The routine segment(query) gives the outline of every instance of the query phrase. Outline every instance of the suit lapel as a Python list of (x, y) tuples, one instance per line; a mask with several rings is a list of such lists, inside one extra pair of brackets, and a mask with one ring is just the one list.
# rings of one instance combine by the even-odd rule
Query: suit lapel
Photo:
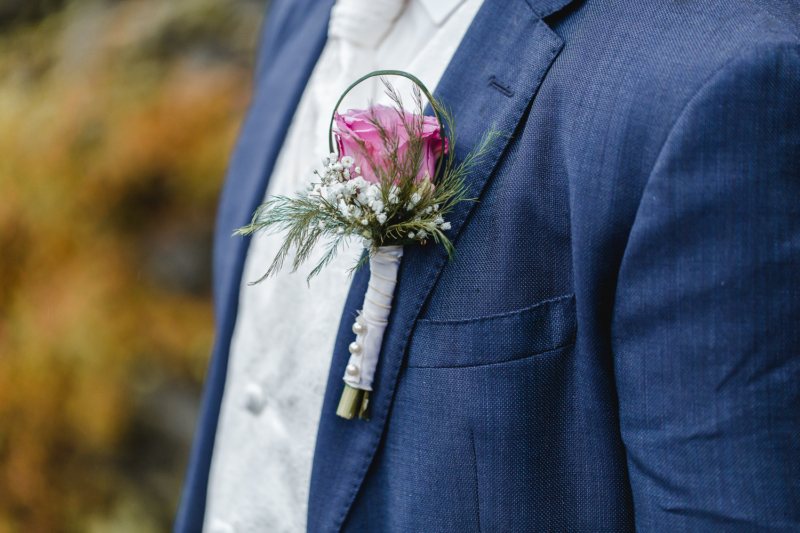
[[(509, 135), (500, 139), (467, 179), (472, 197), (479, 197), (506, 147), (510, 136), (524, 115), (551, 64), (563, 46), (563, 42), (540, 18), (565, 5), (568, 0), (485, 0), (437, 87), (436, 96), (454, 112), (457, 130), (456, 157), (461, 160), (492, 127)], [(363, 301), (369, 271), (365, 268), (355, 276), (339, 330), (321, 417), (313, 467), (309, 502), (308, 531), (314, 533), (339, 531), (362, 483), (380, 442), (392, 402), (395, 386), (416, 319), (447, 260), (443, 246), (415, 246), (406, 247), (390, 320), (385, 336), (371, 396), (371, 421), (343, 420), (334, 414), (343, 387), (342, 374), (349, 358), (348, 345), (354, 338), (350, 329), (357, 310)], [(475, 204), (464, 201), (448, 218), (452, 225), (449, 235), (454, 242)]]
[[(265, 34), (274, 44), (274, 50), (265, 49), (261, 53), (263, 63), (255, 94), (234, 153), (222, 194), (216, 226), (214, 258), (215, 262), (215, 306), (218, 317), (235, 316), (243, 265), (250, 238), (232, 238), (233, 231), (249, 223), (254, 212), (263, 200), (271, 172), (281, 148), (296, 108), (313, 69), (326, 41), (328, 20), (333, 0), (316, 1), (308, 0), (302, 5), (296, 1), (275, 3), (274, 9), (280, 13), (271, 13)], [(275, 35), (282, 35), (286, 39), (278, 40)]]
[(203, 396), (179, 508), (176, 517), (175, 532), (199, 531), (202, 527), (210, 465), (227, 371), (229, 347), (236, 319), (240, 284), (245, 257), (250, 240), (231, 237), (234, 230), (247, 224), (264, 195), (270, 174), (304, 88), (326, 40), (328, 19), (333, 0), (274, 0), (260, 51), (261, 63), (258, 73), (257, 88), (233, 156), (220, 202), (216, 225), (214, 251), (214, 281), (216, 336), (212, 358), (207, 371)]

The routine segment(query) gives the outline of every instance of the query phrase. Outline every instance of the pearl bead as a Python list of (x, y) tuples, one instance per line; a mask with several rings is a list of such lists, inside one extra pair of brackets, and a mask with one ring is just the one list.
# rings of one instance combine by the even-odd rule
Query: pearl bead
[(365, 325), (359, 322), (355, 322), (352, 327), (352, 331), (357, 335), (361, 335), (365, 334), (367, 329)]
[(363, 349), (361, 345), (356, 342), (352, 342), (349, 346), (349, 350), (351, 354), (357, 355), (361, 354)]
[(359, 368), (353, 364), (349, 364), (346, 368), (346, 373), (351, 376), (357, 376), (359, 372)]

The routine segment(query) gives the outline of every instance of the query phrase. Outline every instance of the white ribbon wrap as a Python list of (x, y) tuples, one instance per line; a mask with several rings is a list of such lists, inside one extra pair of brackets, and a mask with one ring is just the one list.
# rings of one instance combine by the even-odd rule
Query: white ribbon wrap
[(351, 387), (362, 390), (371, 391), (381, 349), (384, 333), (388, 323), (400, 264), (403, 253), (403, 246), (378, 247), (376, 254), (369, 259), (370, 278), (362, 309), (354, 326), (354, 331), (366, 329), (357, 335), (355, 340), (350, 346), (351, 355), (343, 379)]

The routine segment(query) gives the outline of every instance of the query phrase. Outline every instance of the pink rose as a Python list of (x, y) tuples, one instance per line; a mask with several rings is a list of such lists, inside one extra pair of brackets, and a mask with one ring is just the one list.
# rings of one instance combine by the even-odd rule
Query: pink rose
[[(364, 149), (376, 165), (383, 165), (389, 152), (371, 120), (377, 120), (389, 133), (398, 136), (398, 159), (402, 160), (407, 148), (408, 135), (397, 110), (389, 106), (375, 105), (366, 110), (350, 110), (343, 115), (335, 114), (336, 134), (340, 157), (351, 155), (355, 160), (355, 166), (360, 166), (363, 179), (377, 184), (380, 180), (364, 156)], [(438, 122), (435, 117), (424, 116), (423, 120), (422, 135), (424, 142), (422, 164), (415, 181), (419, 182), (427, 176), (432, 179), (436, 168), (437, 159), (442, 155), (442, 141)], [(413, 114), (405, 113), (406, 119), (409, 123), (415, 118)], [(445, 154), (448, 147), (445, 143)], [(363, 142), (363, 146), (359, 142)]]

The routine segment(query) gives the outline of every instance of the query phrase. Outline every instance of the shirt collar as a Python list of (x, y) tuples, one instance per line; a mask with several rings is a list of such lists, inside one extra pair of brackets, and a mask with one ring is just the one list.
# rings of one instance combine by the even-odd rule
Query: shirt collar
[(422, 4), (436, 26), (440, 26), (465, 0), (419, 0), (421, 4)]

